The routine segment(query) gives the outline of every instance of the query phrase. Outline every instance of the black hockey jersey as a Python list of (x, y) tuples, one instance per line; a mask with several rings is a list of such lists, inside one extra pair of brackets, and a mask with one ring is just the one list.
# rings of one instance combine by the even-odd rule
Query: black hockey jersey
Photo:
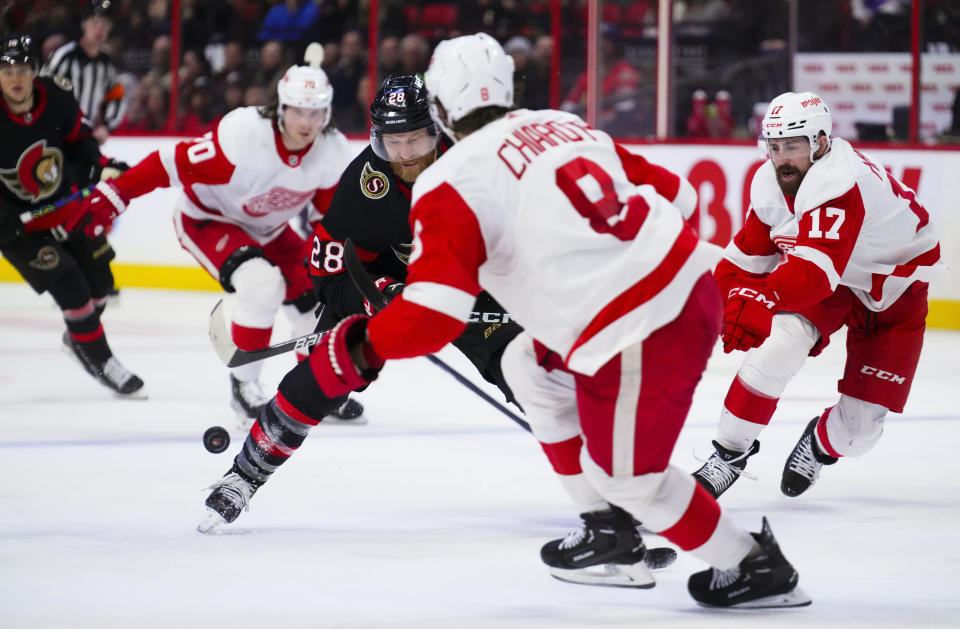
[[(369, 274), (375, 278), (386, 276), (400, 282), (406, 282), (407, 263), (412, 247), (412, 236), (409, 223), (411, 186), (395, 176), (388, 162), (377, 156), (368, 145), (346, 168), (320, 225), (314, 233), (310, 261), (310, 272), (327, 317), (336, 322), (349, 314), (364, 313), (363, 298), (348, 276), (343, 261), (343, 243), (348, 238), (352, 239)], [(499, 357), (503, 349), (522, 329), (487, 292), (482, 292), (478, 297), (466, 330), (453, 344), (466, 355), (487, 380), (500, 386), (510, 400), (511, 395), (499, 372)], [(451, 146), (449, 140), (442, 136), (439, 147), (441, 153)]]
[(91, 135), (90, 130), (82, 121), (80, 111), (67, 82), (61, 79), (41, 77), (34, 81), (34, 108), (22, 114), (13, 114), (0, 97), (0, 137), (4, 138), (0, 146), (0, 206), (4, 213), (20, 213), (29, 208), (48, 204), (69, 193), (72, 185), (85, 186), (101, 159), (98, 143)]

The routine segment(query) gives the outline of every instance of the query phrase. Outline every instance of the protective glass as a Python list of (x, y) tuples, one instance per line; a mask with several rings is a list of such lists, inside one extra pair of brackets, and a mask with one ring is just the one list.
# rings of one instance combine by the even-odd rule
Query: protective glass
[(432, 123), (426, 127), (407, 132), (397, 133), (382, 133), (376, 130), (371, 130), (370, 143), (376, 155), (382, 159), (391, 162), (409, 162), (420, 158), (434, 151), (439, 139), (439, 134), (435, 124)]

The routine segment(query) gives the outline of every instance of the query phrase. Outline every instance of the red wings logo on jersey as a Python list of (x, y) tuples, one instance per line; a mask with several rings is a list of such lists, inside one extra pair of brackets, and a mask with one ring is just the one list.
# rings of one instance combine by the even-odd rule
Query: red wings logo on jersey
[(0, 170), (0, 180), (19, 198), (27, 201), (34, 202), (50, 197), (59, 189), (62, 177), (63, 153), (57, 148), (48, 148), (45, 140), (39, 140), (26, 149), (20, 156), (16, 166), (11, 169)]
[(242, 206), (245, 213), (254, 217), (262, 217), (273, 212), (282, 212), (301, 208), (313, 195), (315, 191), (313, 190), (303, 192), (277, 187), (261, 195), (252, 198)]

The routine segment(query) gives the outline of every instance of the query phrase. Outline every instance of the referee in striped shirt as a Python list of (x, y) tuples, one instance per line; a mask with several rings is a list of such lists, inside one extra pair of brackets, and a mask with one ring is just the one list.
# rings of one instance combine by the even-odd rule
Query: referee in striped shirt
[(101, 50), (109, 35), (112, 27), (112, 15), (114, 0), (88, 0), (81, 16), (81, 36), (79, 40), (69, 42), (56, 50), (41, 71), (42, 75), (66, 77), (72, 83), (73, 91), (83, 113), (84, 121), (92, 128), (94, 137), (102, 144), (122, 121), (126, 107), (123, 95), (123, 86), (117, 82), (117, 70), (111, 58)]

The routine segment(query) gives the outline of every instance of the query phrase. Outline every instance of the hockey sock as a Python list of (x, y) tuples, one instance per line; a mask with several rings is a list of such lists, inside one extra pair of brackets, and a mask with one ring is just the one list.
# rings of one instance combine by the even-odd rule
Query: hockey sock
[(776, 409), (779, 398), (767, 396), (744, 384), (738, 375), (732, 383), (726, 396), (717, 435), (717, 441), (726, 448), (740, 452), (746, 451), (770, 421)]
[(279, 392), (263, 410), (246, 439), (242, 450), (235, 460), (235, 465), (241, 474), (253, 483), (262, 484), (301, 446), (311, 428), (319, 423), (296, 409)]
[(106, 362), (112, 354), (107, 342), (97, 309), (94, 302), (90, 300), (80, 308), (66, 309), (62, 311), (68, 332), (74, 343), (83, 345), (85, 354), (98, 364)]
[(545, 443), (541, 442), (541, 446), (559, 479), (570, 497), (579, 513), (583, 513), (607, 509), (610, 505), (589, 482), (582, 472), (580, 457), (583, 440), (579, 435), (570, 439), (556, 443)]
[[(243, 326), (233, 322), (231, 326), (231, 337), (238, 348), (248, 351), (262, 349), (269, 346), (272, 331), (272, 327), (258, 328)], [(248, 382), (258, 378), (262, 370), (262, 362), (258, 361), (230, 369), (237, 381)]]

